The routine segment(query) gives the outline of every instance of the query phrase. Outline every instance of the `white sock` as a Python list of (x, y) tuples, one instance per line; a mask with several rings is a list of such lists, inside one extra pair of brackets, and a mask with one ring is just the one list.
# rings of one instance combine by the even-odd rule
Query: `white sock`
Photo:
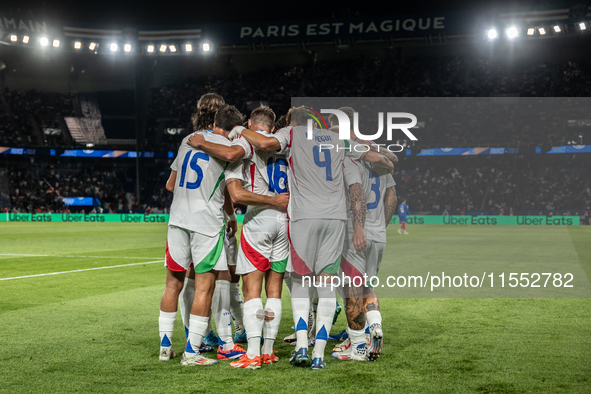
[(208, 317), (200, 316), (191, 314), (189, 321), (189, 333), (187, 343), (185, 347), (185, 353), (199, 353), (199, 348), (203, 338), (206, 334), (208, 321)]
[(161, 341), (160, 346), (165, 347), (172, 346), (171, 341), (173, 334), (174, 328), (177, 312), (166, 312), (160, 311), (159, 322), (159, 333)]
[(262, 300), (261, 298), (254, 298), (244, 303), (244, 322), (248, 340), (247, 357), (251, 359), (261, 355), (260, 337), (261, 338), (264, 321), (264, 316)]
[(365, 330), (363, 329), (359, 330), (355, 330), (349, 329), (349, 335), (351, 343), (351, 348), (355, 348), (362, 343), (365, 344)]
[(280, 324), (282, 315), (282, 304), (281, 299), (272, 298), (268, 298), (265, 305), (264, 338), (264, 342), (262, 350), (262, 354), (273, 355), (273, 348), (275, 340), (276, 339)]
[(290, 274), (286, 272), (284, 276), (284, 281), (286, 285), (291, 297), (292, 285), (292, 278)]
[(190, 314), (195, 292), (195, 280), (185, 277), (184, 284), (182, 289), (179, 295), (179, 307), (184, 327), (186, 337), (188, 337), (188, 330), (189, 324)]
[(212, 325), (211, 322), (212, 318), (212, 314), (213, 314), (211, 310), (210, 311), (210, 315), (208, 319), (207, 333), (206, 335), (213, 331)]
[(373, 311), (368, 311), (366, 314), (366, 318), (367, 324), (370, 328), (375, 324), (379, 325), (381, 328), (382, 322), (382, 317), (380, 312), (376, 310), (371, 310)]
[[(316, 320), (317, 317), (318, 299), (319, 298), (315, 297), (310, 299), (310, 308), (308, 326), (308, 331), (315, 334)], [(317, 296), (316, 289), (312, 289), (311, 293), (312, 293)]]
[(231, 319), (231, 315), (229, 310), (230, 304), (229, 281), (221, 280), (217, 280), (212, 301), (212, 307), (213, 315), (219, 340), (219, 346), (222, 346), (222, 350), (226, 351), (234, 347), (232, 336)]
[(230, 310), (234, 323), (235, 331), (240, 334), (245, 330), (243, 322), (243, 306), (239, 283), (230, 283)]
[(297, 340), (296, 345), (296, 351), (303, 347), (307, 349), (308, 347), (308, 324), (307, 324), (310, 306), (309, 291), (309, 287), (302, 287), (301, 282), (294, 279), (292, 286), (291, 300), (292, 310), (294, 320), (294, 324), (296, 328), (296, 336)]
[(331, 291), (330, 287), (325, 287), (323, 286), (317, 289), (319, 298), (316, 319), (316, 339), (312, 357), (315, 358), (319, 357), (324, 359), (324, 353), (334, 316), (336, 305), (336, 297), (334, 291)]

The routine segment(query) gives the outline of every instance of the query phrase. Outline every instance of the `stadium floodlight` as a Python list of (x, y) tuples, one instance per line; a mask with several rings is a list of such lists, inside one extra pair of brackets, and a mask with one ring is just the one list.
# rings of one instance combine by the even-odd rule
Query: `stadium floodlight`
[(148, 45), (147, 50), (148, 53), (153, 53), (155, 49), (154, 45)]
[(96, 43), (92, 42), (89, 45), (89, 49), (92, 50), (96, 49), (97, 45)]
[(192, 52), (193, 48), (192, 49), (192, 44), (188, 43), (186, 44), (185, 45), (185, 51), (188, 52)]
[(545, 35), (546, 33), (546, 31), (544, 27), (541, 27), (539, 28), (538, 29), (540, 35)]
[(496, 39), (498, 37), (498, 33), (496, 29), (490, 29), (489, 31), (488, 29), (487, 35), (490, 40)]
[(124, 51), (127, 52), (131, 52), (132, 47), (131, 44), (125, 44), (124, 47)]
[(555, 33), (560, 33), (561, 31), (561, 29), (559, 25), (555, 25), (554, 24), (553, 29)]
[(513, 26), (513, 27), (508, 28), (506, 31), (507, 36), (509, 39), (513, 39), (517, 37), (518, 36), (518, 32), (517, 28)]
[(587, 27), (586, 26), (585, 22), (580, 22), (579, 25), (578, 24), (580, 30), (582, 31), (586, 30)]
[(39, 42), (40, 42), (41, 47), (42, 46), (47, 46), (49, 45), (49, 41), (47, 37), (41, 37)]
[(160, 52), (165, 52), (167, 48), (167, 45), (162, 44), (161, 46), (160, 44), (160, 49), (159, 47)]
[(170, 52), (175, 53), (177, 50), (175, 45), (171, 45), (169, 46)]
[(527, 36), (528, 35), (530, 36), (535, 34), (535, 29), (533, 28), (528, 28), (527, 32)]
[(26, 44), (29, 42), (30, 38), (29, 36), (23, 36), (22, 42)]
[(211, 47), (209, 43), (203, 43), (202, 48), (204, 52), (209, 52), (211, 49)]
[(17, 35), (13, 34), (11, 35), (10, 36), (10, 41), (12, 42), (16, 42), (18, 39)]
[(82, 45), (81, 42), (78, 41), (74, 43), (74, 48), (77, 49), (81, 49)]
[(118, 49), (118, 44), (116, 43), (111, 43), (110, 45), (110, 49), (112, 52), (116, 52)]
[(58, 48), (60, 45), (60, 41), (58, 39), (54, 39), (52, 45), (54, 48)]

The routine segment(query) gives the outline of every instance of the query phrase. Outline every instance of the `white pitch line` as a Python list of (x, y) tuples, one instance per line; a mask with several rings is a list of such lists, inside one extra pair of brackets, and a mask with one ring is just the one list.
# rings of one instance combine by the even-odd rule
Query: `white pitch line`
[(15, 277), (4, 278), (0, 278), (0, 281), (27, 278), (47, 276), (63, 274), (69, 273), (89, 271), (116, 268), (131, 266), (148, 264), (159, 263), (163, 263), (165, 260), (157, 260), (155, 261), (143, 262), (111, 266), (90, 268), (84, 269), (56, 272), (40, 274), (31, 275)]
[(151, 259), (157, 257), (132, 257), (126, 256), (128, 257), (118, 256), (93, 256), (71, 255), (57, 255), (51, 254), (53, 255), (33, 254), (12, 254), (0, 253), (0, 256), (10, 256), (33, 257), (54, 257), (77, 258), (93, 258), (116, 259)]

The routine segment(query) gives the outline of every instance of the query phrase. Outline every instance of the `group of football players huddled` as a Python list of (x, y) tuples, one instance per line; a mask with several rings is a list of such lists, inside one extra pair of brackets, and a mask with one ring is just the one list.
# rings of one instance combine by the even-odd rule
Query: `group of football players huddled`
[[(318, 121), (318, 113), (309, 107), (291, 107), (282, 125), (277, 125), (275, 113), (268, 107), (255, 108), (246, 123), (242, 114), (216, 93), (207, 93), (199, 99), (192, 121), (195, 132), (184, 138), (173, 163), (166, 188), (173, 193), (166, 247), (166, 287), (161, 300), (159, 321), (160, 343), (160, 360), (166, 361), (175, 356), (171, 341), (179, 305), (187, 338), (181, 365), (210, 365), (222, 360), (231, 360), (231, 367), (254, 369), (279, 361), (273, 349), (282, 317), (282, 292), (285, 282), (290, 293), (295, 333), (284, 340), (296, 346), (289, 361), (294, 365), (310, 365), (313, 370), (325, 368), (325, 348), (329, 338), (344, 341), (333, 349), (332, 357), (344, 360), (374, 361), (381, 355), (383, 344), (382, 320), (378, 299), (367, 278), (377, 275), (386, 244), (386, 230), (397, 204), (393, 169), (398, 157), (370, 141), (358, 140), (352, 130), (345, 130), (350, 139), (340, 139), (337, 116), (331, 115), (327, 123)], [(335, 337), (329, 334), (341, 308), (336, 296), (343, 298), (348, 328)], [(238, 246), (236, 205), (247, 206)], [(348, 115), (353, 125), (354, 110), (348, 106), (338, 109)], [(204, 356), (217, 345), (217, 360)], [(350, 279), (335, 288), (335, 276)], [(212, 332), (211, 315), (214, 319), (217, 333)], [(263, 287), (266, 295), (265, 305), (261, 298)], [(246, 351), (239, 343), (247, 343)], [(311, 357), (308, 347), (313, 346)]]

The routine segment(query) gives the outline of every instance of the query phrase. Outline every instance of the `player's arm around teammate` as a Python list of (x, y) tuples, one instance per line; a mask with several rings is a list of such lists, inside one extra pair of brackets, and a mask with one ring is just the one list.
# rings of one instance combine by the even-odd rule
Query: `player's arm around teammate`
[(235, 162), (244, 158), (245, 152), (243, 148), (239, 145), (225, 146), (217, 144), (212, 143), (205, 140), (204, 136), (196, 134), (190, 137), (188, 141), (189, 145), (197, 149), (201, 149), (205, 151), (212, 156), (224, 161), (231, 162)]

